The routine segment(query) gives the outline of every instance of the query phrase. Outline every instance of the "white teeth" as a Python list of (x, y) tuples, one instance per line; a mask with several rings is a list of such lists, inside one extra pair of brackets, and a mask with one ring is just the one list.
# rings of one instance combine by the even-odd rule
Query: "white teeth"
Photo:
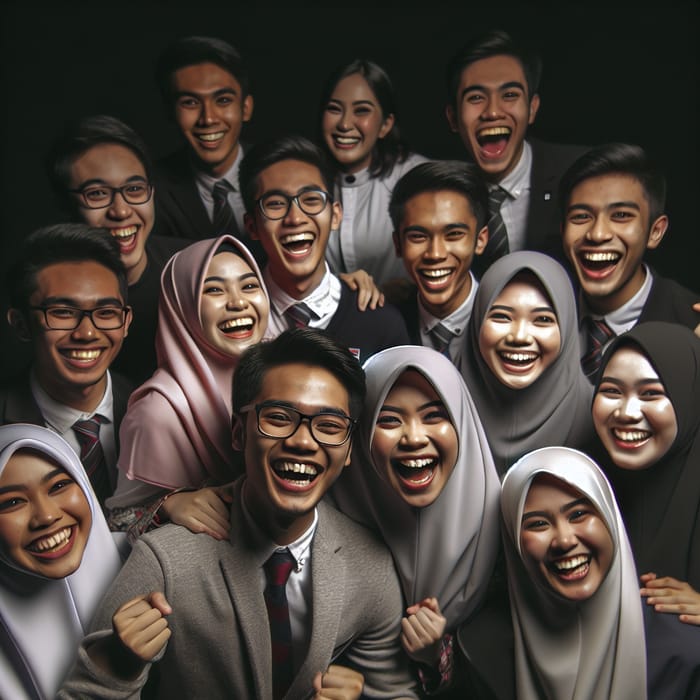
[(217, 141), (223, 138), (225, 132), (217, 132), (215, 133), (199, 134), (198, 137), (201, 140), (209, 142)]
[(113, 236), (119, 239), (129, 238), (137, 233), (138, 227), (134, 225), (131, 226), (117, 229), (112, 229), (111, 232)]
[(489, 136), (509, 135), (511, 132), (510, 128), (506, 127), (492, 127), (481, 130), (478, 134), (480, 137)]
[(400, 460), (400, 464), (406, 468), (410, 468), (421, 469), (434, 464), (436, 460), (433, 458), (421, 458), (423, 459)]
[(622, 256), (618, 253), (614, 252), (583, 252), (582, 255), (583, 259), (590, 262), (615, 262)]
[(44, 552), (55, 548), (64, 543), (69, 539), (71, 532), (71, 528), (67, 527), (51, 536), (37, 541), (30, 545), (30, 549), (39, 552)]
[(231, 319), (219, 324), (219, 328), (223, 330), (230, 330), (239, 327), (249, 327), (254, 325), (254, 319), (250, 317), (242, 317), (244, 318)]
[(335, 136), (334, 138), (337, 143), (341, 145), (352, 145), (357, 143), (361, 140), (357, 137), (349, 137)]
[(279, 471), (286, 472), (290, 472), (309, 475), (312, 476), (316, 476), (318, 472), (317, 468), (313, 465), (295, 462), (286, 462), (278, 465)]
[(578, 555), (565, 560), (562, 560), (554, 562), (554, 567), (560, 571), (569, 571), (577, 568), (589, 562), (589, 557), (585, 555)]
[(625, 442), (639, 442), (648, 439), (651, 435), (651, 431), (637, 431), (614, 429), (613, 432), (616, 438)]
[(421, 274), (426, 277), (436, 278), (440, 278), (445, 277), (451, 274), (451, 269), (442, 269), (434, 270), (422, 269)]
[(286, 245), (294, 243), (309, 241), (310, 242), (314, 240), (314, 236), (309, 233), (300, 233), (296, 234), (291, 234), (283, 237), (279, 240), (282, 245)]
[(535, 353), (519, 353), (501, 352), (500, 354), (504, 359), (515, 362), (530, 362), (535, 360), (539, 356)]
[(90, 361), (98, 358), (103, 350), (97, 349), (95, 350), (69, 350), (66, 354), (69, 358), (79, 360), (86, 361)]

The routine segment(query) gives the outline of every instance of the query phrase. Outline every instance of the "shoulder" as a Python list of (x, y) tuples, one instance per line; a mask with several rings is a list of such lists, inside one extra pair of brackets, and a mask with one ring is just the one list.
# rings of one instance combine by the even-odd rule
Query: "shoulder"
[(588, 151), (590, 147), (585, 145), (550, 142), (541, 140), (536, 138), (528, 139), (533, 153), (533, 159), (548, 158), (558, 158), (574, 160)]
[[(169, 523), (159, 528), (143, 534), (135, 543), (134, 550), (138, 547), (149, 549), (158, 560), (188, 568), (199, 567), (202, 561), (218, 561), (218, 551), (222, 545), (220, 541), (206, 535), (193, 533), (184, 526)], [(228, 541), (223, 544), (228, 546)]]
[(156, 182), (165, 181), (171, 178), (179, 179), (185, 174), (189, 174), (190, 168), (186, 150), (183, 148), (170, 153), (155, 161), (154, 165), (154, 169), (156, 177)]
[(693, 310), (692, 306), (700, 300), (700, 294), (685, 287), (673, 279), (661, 276), (652, 270), (653, 280), (652, 288), (639, 320), (640, 321), (664, 320), (679, 323), (693, 329), (700, 323), (700, 313)]
[(177, 252), (190, 245), (192, 241), (185, 239), (169, 236), (151, 235), (146, 244), (146, 249), (150, 262), (160, 271), (168, 260)]

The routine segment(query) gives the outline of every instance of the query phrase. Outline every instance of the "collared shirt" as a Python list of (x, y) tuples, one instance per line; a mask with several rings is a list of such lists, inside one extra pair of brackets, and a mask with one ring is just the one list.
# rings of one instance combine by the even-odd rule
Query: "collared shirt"
[(313, 523), (302, 535), (289, 545), (281, 546), (270, 541), (255, 522), (245, 503), (245, 497), (241, 501), (243, 515), (249, 528), (254, 547), (261, 553), (260, 583), (261, 591), (265, 589), (266, 581), (263, 565), (275, 551), (289, 550), (295, 563), (286, 585), (286, 590), (290, 619), (295, 665), (297, 669), (301, 661), (305, 658), (310, 640), (312, 603), (311, 546), (318, 522), (318, 511), (314, 509)]
[(527, 219), (529, 208), (531, 187), (530, 182), (533, 158), (531, 145), (524, 140), (522, 154), (516, 166), (498, 185), (508, 192), (509, 196), (503, 203), (500, 210), (506, 228), (510, 252), (524, 249), (526, 245), (526, 237)]
[(112, 385), (110, 373), (106, 373), (107, 382), (104, 394), (98, 406), (91, 412), (84, 412), (56, 401), (41, 387), (33, 371), (30, 374), (30, 388), (34, 399), (44, 419), (46, 426), (65, 439), (78, 456), (80, 456), (80, 445), (72, 426), (76, 421), (90, 418), (98, 413), (109, 421), (100, 425), (99, 438), (105, 458), (106, 464), (110, 471), (116, 469), (117, 460), (115, 436)]
[(419, 296), (418, 304), (421, 344), (428, 347), (433, 347), (430, 331), (441, 321), (454, 335), (448, 344), (449, 356), (455, 366), (461, 369), (461, 364), (464, 360), (466, 344), (464, 334), (468, 325), (472, 312), (475, 297), (478, 286), (478, 282), (470, 271), (471, 283), (471, 289), (469, 295), (461, 305), (447, 317), (441, 319), (434, 316), (423, 307)]
[(331, 273), (327, 263), (325, 263), (325, 273), (319, 285), (308, 295), (302, 299), (295, 299), (280, 288), (271, 277), (268, 266), (263, 272), (263, 276), (270, 298), (270, 311), (267, 330), (264, 338), (269, 339), (276, 337), (289, 328), (289, 324), (284, 314), (287, 309), (295, 304), (303, 301), (309, 308), (313, 315), (308, 325), (313, 328), (326, 328), (337, 311), (341, 295), (341, 281)]
[(221, 176), (213, 176), (199, 169), (195, 170), (195, 181), (199, 195), (210, 219), (213, 220), (214, 204), (212, 193), (215, 185), (219, 180), (224, 179), (232, 186), (233, 190), (228, 192), (228, 201), (234, 212), (239, 232), (245, 232), (244, 219), (245, 208), (240, 191), (239, 180), (239, 167), (244, 155), (242, 146), (239, 144), (238, 154), (235, 161), (229, 170)]

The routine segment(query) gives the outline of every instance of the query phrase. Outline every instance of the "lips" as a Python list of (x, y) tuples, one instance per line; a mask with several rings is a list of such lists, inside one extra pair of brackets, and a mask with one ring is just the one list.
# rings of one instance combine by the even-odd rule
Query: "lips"
[(334, 145), (341, 149), (347, 149), (352, 148), (358, 144), (359, 144), (361, 140), (360, 137), (343, 136), (334, 134), (332, 137)]
[(276, 460), (272, 465), (272, 469), (278, 481), (282, 485), (285, 490), (293, 491), (297, 492), (309, 490), (323, 470), (320, 466), (314, 463), (295, 460)]
[(218, 324), (218, 328), (225, 334), (230, 337), (237, 338), (247, 338), (252, 334), (255, 323), (255, 319), (250, 316), (241, 317), (228, 319)]
[(198, 133), (194, 134), (195, 138), (205, 147), (209, 148), (213, 146), (217, 146), (224, 137), (226, 132), (224, 131), (220, 131), (216, 132), (212, 132)]
[(279, 239), (280, 243), (287, 253), (293, 256), (304, 257), (311, 251), (315, 238), (315, 234), (308, 232), (302, 233), (290, 234), (283, 236)]
[(539, 353), (531, 351), (498, 351), (498, 355), (505, 369), (512, 372), (523, 372), (528, 371), (532, 367), (539, 357)]
[(628, 449), (638, 448), (647, 442), (652, 436), (652, 432), (645, 430), (634, 430), (618, 428), (613, 428), (612, 431), (613, 436), (617, 444), (621, 447)]
[(60, 354), (72, 364), (76, 366), (92, 366), (97, 363), (100, 357), (103, 352), (103, 348), (83, 348), (81, 349), (71, 348), (59, 350)]
[(391, 459), (391, 464), (405, 488), (412, 491), (418, 491), (423, 490), (429, 486), (435, 475), (438, 464), (438, 459), (433, 456), (432, 457)]
[(623, 256), (617, 251), (580, 251), (577, 256), (581, 267), (585, 275), (598, 279), (606, 277), (614, 272), (617, 264)]
[(32, 541), (25, 549), (30, 552), (33, 556), (43, 559), (55, 559), (66, 555), (72, 548), (75, 540), (76, 526), (74, 525), (69, 527), (65, 527), (49, 535), (45, 535)]
[(558, 559), (550, 563), (550, 568), (557, 577), (565, 581), (577, 581), (583, 578), (589, 573), (591, 558), (590, 554), (580, 554)]
[(422, 282), (422, 285), (426, 290), (433, 291), (441, 290), (449, 284), (451, 277), (454, 272), (454, 268), (424, 268), (419, 270), (419, 274)]
[(135, 248), (136, 242), (136, 236), (139, 227), (135, 225), (131, 225), (123, 227), (110, 229), (111, 235), (116, 238), (119, 244), (121, 253), (124, 254), (130, 252)]
[(476, 137), (478, 143), (483, 157), (487, 159), (498, 158), (502, 156), (507, 147), (512, 131), (510, 127), (502, 126), (497, 127), (487, 127), (478, 131)]

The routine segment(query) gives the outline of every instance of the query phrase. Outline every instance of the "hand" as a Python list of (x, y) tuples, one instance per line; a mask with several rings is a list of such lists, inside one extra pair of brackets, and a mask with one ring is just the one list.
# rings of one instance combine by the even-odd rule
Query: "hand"
[(362, 674), (352, 669), (332, 663), (324, 673), (318, 672), (313, 680), (314, 700), (358, 700), (361, 696), (364, 684), (364, 678)]
[(139, 596), (123, 604), (115, 613), (112, 619), (113, 630), (115, 635), (124, 647), (145, 664), (153, 660), (166, 644), (171, 634), (166, 618), (172, 611), (163, 593), (159, 592), (153, 592), (147, 595)]
[(672, 577), (664, 577), (658, 578), (655, 573), (648, 573), (639, 577), (643, 585), (640, 591), (641, 595), (647, 599), (647, 603), (653, 606), (656, 612), (678, 614), (680, 621), (689, 624), (700, 625), (700, 594), (696, 591), (686, 582), (680, 581)]
[(401, 624), (402, 628), (401, 639), (402, 646), (406, 652), (413, 660), (433, 667), (439, 659), (440, 642), (445, 632), (446, 618), (442, 615), (436, 598), (427, 598), (407, 608), (407, 616), (402, 619)]
[(232, 483), (217, 487), (209, 487), (193, 491), (185, 491), (172, 494), (165, 500), (159, 509), (173, 522), (185, 527), (194, 533), (205, 533), (218, 540), (228, 539), (230, 527), (230, 505), (232, 501)]
[[(696, 302), (692, 307), (694, 311), (700, 313), (700, 302)], [(694, 332), (696, 336), (700, 337), (700, 324), (698, 324), (695, 329)]]
[(359, 269), (349, 273), (341, 273), (337, 276), (352, 290), (358, 292), (357, 301), (357, 306), (360, 311), (364, 311), (368, 308), (372, 310), (384, 306), (384, 295), (381, 291), (375, 284), (371, 275), (364, 270)]

